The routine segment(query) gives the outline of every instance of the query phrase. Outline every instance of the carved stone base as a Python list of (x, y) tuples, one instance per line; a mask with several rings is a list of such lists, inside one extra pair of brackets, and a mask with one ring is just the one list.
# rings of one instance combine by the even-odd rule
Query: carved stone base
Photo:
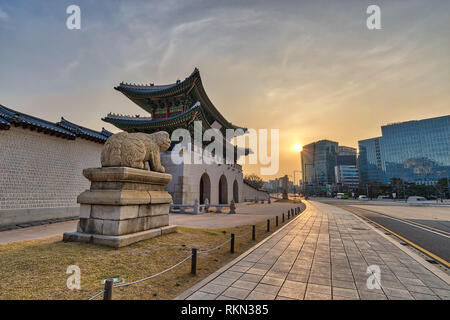
[(108, 167), (106, 168), (92, 168), (83, 170), (83, 175), (91, 181), (91, 187), (78, 196), (78, 203), (80, 203), (80, 220), (77, 227), (77, 232), (64, 234), (64, 241), (75, 241), (88, 242), (115, 247), (121, 247), (142, 240), (164, 234), (163, 230), (177, 230), (173, 228), (167, 229), (169, 222), (169, 209), (172, 199), (169, 193), (164, 189), (171, 179), (172, 175), (125, 167)]
[(167, 226), (165, 227), (152, 229), (140, 232), (119, 236), (111, 236), (95, 234), (91, 234), (82, 232), (70, 232), (64, 233), (63, 237), (63, 241), (72, 242), (79, 242), (92, 243), (97, 245), (101, 245), (116, 248), (118, 248), (130, 245), (134, 243), (152, 238), (162, 235), (172, 233), (177, 231), (177, 226)]

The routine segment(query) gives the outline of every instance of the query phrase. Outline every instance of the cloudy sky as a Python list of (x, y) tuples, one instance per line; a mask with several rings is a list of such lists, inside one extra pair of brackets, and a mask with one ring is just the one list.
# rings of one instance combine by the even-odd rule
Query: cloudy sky
[[(0, 104), (56, 122), (61, 117), (95, 129), (115, 129), (100, 119), (109, 112), (145, 115), (144, 111), (112, 88), (121, 81), (164, 84), (183, 79), (198, 66), (209, 97), (227, 119), (235, 124), (251, 128), (280, 128), (280, 174), (291, 174), (300, 167), (299, 154), (293, 151), (293, 146), (327, 138), (349, 146), (358, 146), (356, 141), (380, 135), (380, 125), (395, 122), (450, 114), (450, 1), (381, 0), (275, 1), (193, 1), (189, 0), (171, 1), (116, 0), (76, 1), (50, 0), (43, 1), (0, 0)], [(366, 9), (371, 3), (381, 6), (381, 30), (368, 30), (366, 26)], [(66, 25), (66, 9), (71, 3), (81, 7), (81, 30), (67, 30)], [(246, 166), (247, 173), (256, 172), (256, 167)]]

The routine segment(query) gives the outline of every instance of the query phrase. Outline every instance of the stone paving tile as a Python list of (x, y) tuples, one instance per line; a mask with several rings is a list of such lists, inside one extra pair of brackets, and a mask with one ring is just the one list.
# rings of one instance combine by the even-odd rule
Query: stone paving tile
[(267, 272), (267, 270), (260, 269), (253, 267), (254, 268), (250, 268), (247, 272), (247, 273), (259, 275), (265, 275)]
[(250, 290), (232, 287), (229, 287), (222, 295), (227, 296), (225, 297), (235, 298), (240, 300), (244, 300), (248, 295), (250, 292)]
[(440, 300), (440, 298), (436, 295), (432, 295), (420, 293), (412, 292), (411, 291), (411, 295), (417, 300)]
[(259, 292), (276, 295), (280, 289), (281, 286), (275, 286), (267, 284), (261, 283), (255, 287), (253, 291)]
[(200, 291), (197, 291), (187, 298), (187, 300), (214, 300), (218, 296), (217, 294), (213, 294)]
[(267, 276), (266, 276), (259, 282), (266, 284), (278, 286), (281, 286), (283, 284), (284, 280), (279, 278)]
[(230, 286), (235, 280), (236, 279), (220, 276), (211, 281), (210, 283), (219, 285)]
[(303, 286), (299, 286), (293, 287), (284, 286), (279, 290), (278, 295), (279, 296), (286, 297), (299, 300), (304, 298), (306, 290), (306, 284), (303, 284)]
[(262, 275), (251, 274), (245, 273), (247, 274), (242, 275), (240, 279), (239, 277), (239, 280), (242, 280), (246, 281), (258, 283), (263, 277)]
[(385, 294), (384, 294), (380, 291), (376, 292), (362, 291), (358, 291), (358, 292), (360, 296), (361, 300), (387, 300), (387, 298)]
[(406, 285), (407, 290), (412, 294), (414, 293), (418, 293), (430, 295), (434, 295), (435, 293), (429, 288), (425, 286), (420, 286)]
[(243, 266), (238, 266), (236, 265), (232, 267), (229, 270), (231, 271), (244, 272), (248, 271), (251, 267)]
[(323, 294), (311, 292), (306, 292), (305, 299), (306, 300), (331, 300), (331, 293), (330, 295), (326, 294)]
[(352, 289), (356, 289), (356, 286), (354, 281), (352, 279), (352, 281), (334, 280), (333, 278), (332, 283), (333, 288), (337, 288)]
[(277, 296), (273, 294), (269, 294), (260, 292), (252, 291), (246, 299), (247, 300), (274, 300), (276, 297)]
[(327, 286), (331, 286), (331, 278), (320, 277), (311, 275), (308, 280), (308, 283), (315, 284), (323, 285)]
[(270, 271), (266, 273), (265, 276), (273, 277), (274, 278), (285, 279), (288, 275), (288, 273), (286, 272)]
[(442, 299), (446, 300), (450, 300), (450, 290), (443, 289), (431, 288), (435, 293), (436, 294)]
[[(296, 220), (282, 229), (260, 246), (209, 283), (190, 296), (189, 299), (332, 299), (336, 300), (359, 299), (443, 299), (450, 300), (450, 286), (393, 244), (375, 232), (351, 213), (336, 207), (313, 202), (305, 212)], [(367, 271), (368, 265), (377, 264), (381, 271), (381, 289), (368, 290), (367, 280), (370, 275)]]
[(307, 292), (321, 294), (330, 295), (331, 297), (331, 286), (318, 285), (316, 284), (308, 283), (307, 288)]
[(219, 295), (220, 294), (228, 288), (228, 286), (220, 285), (209, 283), (208, 284), (204, 286), (199, 290), (203, 292)]
[(394, 298), (409, 299), (413, 299), (412, 295), (406, 290), (391, 288), (384, 288), (383, 290), (390, 300), (393, 296)]
[(237, 280), (237, 281), (233, 283), (232, 287), (234, 287), (248, 290), (252, 290), (257, 286), (257, 282), (253, 282), (242, 280)]
[(290, 273), (287, 277), (286, 279), (289, 280), (301, 282), (307, 282), (309, 277), (309, 274), (298, 274)]
[(357, 299), (359, 299), (359, 295), (356, 289), (350, 289), (333, 287), (332, 291), (333, 297), (335, 296), (352, 298)]
[(239, 278), (244, 274), (240, 272), (230, 271), (228, 270), (221, 274), (223, 275), (220, 276), (228, 278), (235, 279), (235, 280)]

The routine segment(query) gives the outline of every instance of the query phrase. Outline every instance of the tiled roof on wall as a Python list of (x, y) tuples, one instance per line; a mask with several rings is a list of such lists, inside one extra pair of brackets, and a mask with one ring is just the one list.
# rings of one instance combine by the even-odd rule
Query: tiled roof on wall
[(20, 112), (6, 107), (0, 104), (0, 130), (7, 130), (12, 126), (27, 128), (34, 131), (41, 132), (44, 134), (54, 135), (58, 137), (74, 140), (76, 137), (80, 137), (100, 143), (104, 143), (112, 133), (103, 128), (101, 132), (95, 131), (72, 123), (62, 118), (60, 122), (55, 123), (32, 116)]

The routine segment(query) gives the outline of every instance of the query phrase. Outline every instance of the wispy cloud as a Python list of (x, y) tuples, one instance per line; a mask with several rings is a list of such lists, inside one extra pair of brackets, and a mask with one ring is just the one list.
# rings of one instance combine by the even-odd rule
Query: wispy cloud
[(9, 18), (8, 14), (1, 8), (0, 9), (0, 21), (7, 21)]

